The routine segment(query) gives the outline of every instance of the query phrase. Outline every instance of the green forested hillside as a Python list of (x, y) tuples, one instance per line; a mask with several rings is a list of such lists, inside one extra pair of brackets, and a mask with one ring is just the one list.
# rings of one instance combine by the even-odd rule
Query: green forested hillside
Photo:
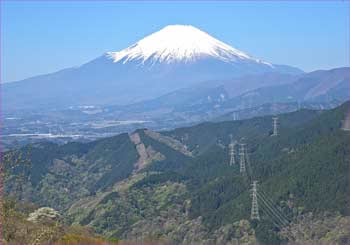
[[(63, 145), (59, 145), (51, 143), (43, 143), (26, 147), (21, 150), (25, 152), (31, 151), (25, 155), (29, 157), (30, 166), (26, 166), (24, 170), (26, 177), (26, 182), (21, 193), (16, 190), (19, 188), (16, 181), (16, 175), (11, 176), (7, 182), (7, 189), (9, 194), (15, 196), (20, 194), (28, 201), (62, 210), (69, 208), (73, 201), (79, 198), (86, 196), (94, 195), (97, 190), (103, 189), (112, 184), (129, 176), (133, 169), (133, 165), (137, 159), (137, 153), (127, 134), (122, 134), (117, 136), (85, 144), (81, 143), (70, 143)], [(22, 172), (20, 169), (16, 171)]]
[[(130, 241), (140, 239), (165, 243), (275, 243), (312, 242), (299, 234), (295, 227), (306, 227), (312, 222), (319, 224), (321, 231), (330, 221), (328, 233), (317, 233), (318, 241), (327, 241), (333, 243), (346, 243), (348, 234), (336, 236), (330, 231), (341, 228), (333, 223), (340, 217), (344, 226), (349, 220), (349, 174), (350, 132), (341, 130), (342, 123), (349, 108), (350, 102), (328, 111), (303, 110), (279, 116), (279, 136), (271, 136), (272, 118), (268, 116), (239, 121), (209, 123), (157, 133), (142, 129), (130, 135), (124, 134), (88, 143), (73, 143), (62, 145), (49, 143), (34, 145), (20, 150), (29, 153), (31, 166), (14, 169), (6, 187), (7, 193), (17, 198), (31, 201), (41, 206), (50, 206), (60, 211), (69, 223), (92, 227), (101, 234)], [(270, 212), (261, 204), (260, 221), (249, 221), (251, 205), (250, 185), (253, 180), (259, 181), (258, 189), (271, 200), (271, 205), (279, 209), (288, 222), (284, 227), (276, 226)], [(240, 174), (239, 165), (229, 166), (229, 150), (230, 136), (239, 143), (246, 144), (248, 158), (246, 175)], [(23, 188), (19, 188), (19, 173), (24, 173), (27, 183)], [(301, 219), (312, 215), (312, 219)]]

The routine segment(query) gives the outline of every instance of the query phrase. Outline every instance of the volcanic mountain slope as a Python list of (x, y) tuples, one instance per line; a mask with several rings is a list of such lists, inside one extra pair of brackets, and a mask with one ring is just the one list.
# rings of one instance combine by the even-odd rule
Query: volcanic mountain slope
[(55, 73), (29, 78), (24, 80), (3, 85), (3, 91), (4, 109), (65, 107), (79, 105), (124, 104), (154, 98), (178, 89), (190, 86), (198, 82), (216, 79), (226, 79), (243, 75), (271, 72), (298, 74), (303, 73), (299, 69), (286, 66), (275, 65), (254, 58), (212, 37), (208, 34), (192, 26), (172, 25), (164, 28), (159, 31), (148, 36), (127, 48), (117, 52), (109, 52), (79, 67), (62, 70)]
[[(279, 136), (271, 136), (271, 117), (262, 117), (245, 120), (210, 123), (158, 133), (143, 129), (137, 130), (132, 135), (123, 134), (86, 144), (78, 143), (62, 145), (40, 144), (20, 150), (29, 154), (33, 166), (22, 168), (29, 182), (23, 190), (18, 189), (17, 175), (21, 169), (15, 169), (6, 190), (20, 198), (25, 198), (44, 206), (48, 205), (60, 210), (66, 217), (68, 222), (86, 225), (105, 235), (129, 240), (152, 239), (166, 243), (251, 243), (277, 244), (281, 242), (302, 243), (308, 242), (347, 243), (349, 235), (343, 228), (349, 223), (349, 152), (350, 136), (348, 131), (341, 130), (342, 122), (349, 109), (350, 103), (346, 103), (336, 109), (325, 111), (302, 110), (280, 116)], [(274, 206), (279, 207), (288, 220), (284, 227), (273, 225), (277, 218), (270, 215), (268, 209), (260, 202), (261, 221), (249, 222), (251, 202), (249, 189), (251, 180), (259, 180), (259, 187), (270, 199)], [(249, 159), (246, 177), (241, 175), (239, 165), (229, 166), (229, 152), (230, 135), (240, 143), (245, 143)], [(318, 227), (314, 235), (305, 233), (309, 224)], [(292, 235), (284, 233), (289, 230)]]

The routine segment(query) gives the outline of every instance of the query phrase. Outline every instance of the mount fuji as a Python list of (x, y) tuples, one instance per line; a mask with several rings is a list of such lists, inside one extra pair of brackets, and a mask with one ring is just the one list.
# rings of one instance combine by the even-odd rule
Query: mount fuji
[(107, 52), (101, 56), (79, 67), (66, 69), (53, 73), (34, 77), (19, 81), (3, 84), (2, 88), (3, 98), (3, 109), (7, 110), (20, 109), (60, 108), (79, 105), (102, 105), (115, 104), (124, 105), (155, 98), (178, 89), (189, 87), (204, 81), (227, 79), (248, 75), (272, 73), (290, 74), (294, 75), (304, 73), (300, 69), (284, 65), (276, 65), (255, 58), (218, 40), (206, 33), (192, 26), (176, 25), (170, 25), (146, 37), (127, 48), (117, 52)]

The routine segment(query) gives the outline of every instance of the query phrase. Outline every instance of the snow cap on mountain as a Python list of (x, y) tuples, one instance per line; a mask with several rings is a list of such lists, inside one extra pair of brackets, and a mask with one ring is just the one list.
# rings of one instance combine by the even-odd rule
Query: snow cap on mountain
[(252, 62), (262, 63), (271, 66), (271, 64), (251, 57), (245, 53), (228, 45), (216, 39), (195, 27), (188, 25), (170, 25), (146, 37), (129, 47), (118, 52), (107, 52), (106, 56), (110, 58), (115, 62), (121, 61), (124, 63), (134, 60), (140, 61), (143, 63), (146, 61), (165, 63), (181, 62), (190, 62), (208, 56), (227, 62), (251, 61)]

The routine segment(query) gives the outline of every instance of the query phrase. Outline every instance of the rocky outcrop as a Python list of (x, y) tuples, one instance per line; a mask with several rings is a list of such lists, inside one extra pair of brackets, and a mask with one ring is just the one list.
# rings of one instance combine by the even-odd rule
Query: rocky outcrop
[(35, 223), (39, 223), (51, 221), (56, 221), (60, 219), (60, 215), (57, 211), (52, 208), (48, 207), (42, 207), (29, 214), (29, 216), (27, 220)]

